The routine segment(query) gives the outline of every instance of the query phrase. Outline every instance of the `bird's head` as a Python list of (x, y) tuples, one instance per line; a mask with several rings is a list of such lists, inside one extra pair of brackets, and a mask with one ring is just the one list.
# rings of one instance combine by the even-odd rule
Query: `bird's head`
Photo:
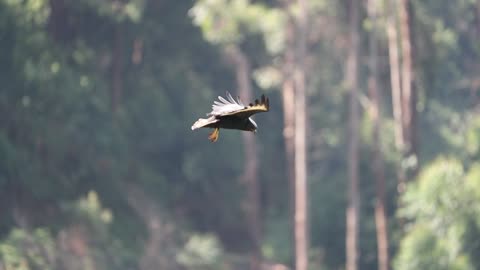
[(249, 118), (249, 120), (247, 124), (247, 128), (245, 128), (249, 131), (256, 133), (258, 127), (256, 123), (253, 119)]

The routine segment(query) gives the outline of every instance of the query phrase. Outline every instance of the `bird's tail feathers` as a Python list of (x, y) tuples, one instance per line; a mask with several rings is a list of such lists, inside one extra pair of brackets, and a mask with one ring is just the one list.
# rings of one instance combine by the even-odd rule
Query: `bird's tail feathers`
[(191, 129), (193, 130), (204, 127), (209, 124), (211, 124), (217, 122), (218, 120), (213, 117), (209, 117), (211, 118), (205, 119), (201, 118), (196, 121), (192, 126)]

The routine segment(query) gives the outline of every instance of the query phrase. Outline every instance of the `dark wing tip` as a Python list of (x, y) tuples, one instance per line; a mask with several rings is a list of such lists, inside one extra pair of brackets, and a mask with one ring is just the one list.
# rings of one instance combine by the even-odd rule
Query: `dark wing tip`
[(248, 107), (246, 105), (245, 109), (246, 109), (249, 107), (259, 106), (263, 106), (266, 110), (267, 111), (269, 111), (269, 98), (262, 94), (261, 98), (259, 99), (255, 99), (254, 102), (248, 104)]
[(260, 104), (265, 106), (265, 107), (267, 110), (268, 112), (269, 108), (269, 98), (264, 95), (266, 94), (262, 94), (261, 99), (261, 100)]

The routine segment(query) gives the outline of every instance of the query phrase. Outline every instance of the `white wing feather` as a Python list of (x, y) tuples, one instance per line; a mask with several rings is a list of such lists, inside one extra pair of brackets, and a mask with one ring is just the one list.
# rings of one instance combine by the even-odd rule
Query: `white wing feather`
[(235, 101), (229, 92), (227, 92), (226, 95), (227, 99), (224, 98), (220, 96), (218, 97), (219, 101), (214, 101), (214, 103), (212, 106), (212, 111), (206, 115), (210, 116), (216, 116), (225, 114), (240, 110), (245, 109), (245, 107), (238, 97), (238, 101)]

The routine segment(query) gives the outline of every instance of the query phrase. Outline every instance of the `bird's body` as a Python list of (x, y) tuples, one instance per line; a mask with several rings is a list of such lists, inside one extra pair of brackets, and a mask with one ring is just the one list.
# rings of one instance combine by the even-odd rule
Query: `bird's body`
[(207, 121), (205, 126), (201, 126), (203, 127), (212, 128), (235, 129), (247, 131), (252, 131), (257, 128), (256, 127), (252, 119), (251, 118), (243, 119), (236, 116), (234, 116), (228, 115), (230, 116), (211, 116), (207, 119), (201, 119)]
[(263, 94), (260, 102), (257, 98), (254, 103), (245, 106), (238, 98), (236, 102), (231, 95), (227, 91), (227, 100), (219, 96), (219, 101), (214, 101), (212, 108), (212, 112), (208, 113), (209, 118), (205, 119), (201, 118), (194, 123), (192, 127), (192, 131), (199, 128), (214, 128), (213, 132), (208, 138), (214, 143), (218, 138), (219, 128), (228, 129), (232, 129), (255, 132), (257, 129), (257, 125), (250, 116), (259, 112), (265, 112), (269, 110), (269, 101)]

